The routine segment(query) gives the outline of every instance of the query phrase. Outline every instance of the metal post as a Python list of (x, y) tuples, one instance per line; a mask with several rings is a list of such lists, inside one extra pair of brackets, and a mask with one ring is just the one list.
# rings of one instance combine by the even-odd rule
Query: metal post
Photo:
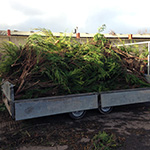
[(150, 75), (150, 42), (148, 42), (148, 75)]

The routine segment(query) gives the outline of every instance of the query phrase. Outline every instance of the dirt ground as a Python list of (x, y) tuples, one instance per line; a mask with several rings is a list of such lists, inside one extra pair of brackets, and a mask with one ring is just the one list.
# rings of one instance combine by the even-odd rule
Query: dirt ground
[(145, 103), (143, 104), (139, 104), (119, 107), (115, 107), (111, 113), (107, 115), (103, 115), (98, 112), (98, 110), (93, 110), (87, 111), (86, 115), (83, 119), (79, 120), (73, 120), (69, 118), (68, 114), (57, 115), (53, 116), (27, 120), (23, 121), (18, 121), (16, 122), (12, 120), (7, 111), (0, 112), (0, 150), (61, 150), (89, 150), (92, 144), (91, 140), (95, 134), (96, 134), (100, 131), (104, 131), (112, 134), (117, 137), (119, 144), (120, 142), (120, 147), (116, 148), (118, 150), (150, 150), (150, 103)]

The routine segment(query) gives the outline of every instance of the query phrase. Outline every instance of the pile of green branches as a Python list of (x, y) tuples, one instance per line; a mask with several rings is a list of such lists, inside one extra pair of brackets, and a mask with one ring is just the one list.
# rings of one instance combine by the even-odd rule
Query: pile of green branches
[[(71, 37), (61, 36), (58, 38), (53, 36), (51, 31), (43, 29), (42, 31), (46, 36), (35, 34), (31, 35), (28, 39), (25, 45), (16, 46), (13, 42), (3, 43), (1, 50), (3, 55), (1, 59), (0, 66), (0, 75), (1, 79), (7, 80), (15, 85), (15, 94), (16, 98), (27, 98), (58, 95), (73, 94), (91, 92), (96, 92), (119, 89), (132, 88), (138, 87), (149, 86), (149, 85), (144, 78), (144, 75), (140, 72), (141, 68), (140, 66), (144, 64), (142, 61), (134, 57), (131, 57), (126, 53), (117, 48), (112, 47), (110, 43), (101, 33), (96, 33), (92, 41), (87, 41), (86, 43), (82, 43), (78, 42)], [(135, 67), (130, 61), (132, 60), (137, 65), (139, 65)]]

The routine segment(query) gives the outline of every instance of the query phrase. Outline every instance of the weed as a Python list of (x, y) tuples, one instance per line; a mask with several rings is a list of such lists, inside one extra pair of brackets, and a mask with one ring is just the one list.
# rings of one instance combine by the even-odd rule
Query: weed
[(94, 150), (110, 150), (115, 149), (120, 146), (117, 141), (116, 137), (112, 134), (111, 135), (106, 133), (107, 132), (102, 131), (104, 132), (100, 132), (93, 137), (92, 141), (92, 145), (91, 149)]

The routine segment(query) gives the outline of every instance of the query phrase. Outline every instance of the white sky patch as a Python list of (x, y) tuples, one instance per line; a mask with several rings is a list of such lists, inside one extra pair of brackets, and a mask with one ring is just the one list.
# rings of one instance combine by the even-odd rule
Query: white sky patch
[[(124, 1), (118, 0), (93, 0), (91, 1), (85, 0), (30, 0), (1, 0), (0, 19), (0, 30), (5, 24), (6, 27), (15, 28), (15, 27), (20, 28), (17, 30), (29, 30), (29, 27), (47, 27), (54, 30), (54, 32), (57, 32), (68, 29), (68, 31), (72, 30), (77, 26), (79, 27), (79, 31), (84, 32), (97, 32), (97, 27), (98, 27), (105, 23), (108, 27), (116, 32), (120, 32), (121, 29), (126, 29), (121, 32), (129, 32), (127, 31), (133, 32), (137, 29), (145, 28), (150, 29), (149, 12), (149, 0), (138, 1), (136, 0), (128, 0)], [(106, 29), (107, 33), (108, 31), (107, 27)]]
[(24, 22), (28, 17), (22, 13), (16, 10), (12, 9), (8, 1), (6, 0), (2, 2), (3, 4), (0, 10), (0, 24), (6, 24), (10, 26)]

